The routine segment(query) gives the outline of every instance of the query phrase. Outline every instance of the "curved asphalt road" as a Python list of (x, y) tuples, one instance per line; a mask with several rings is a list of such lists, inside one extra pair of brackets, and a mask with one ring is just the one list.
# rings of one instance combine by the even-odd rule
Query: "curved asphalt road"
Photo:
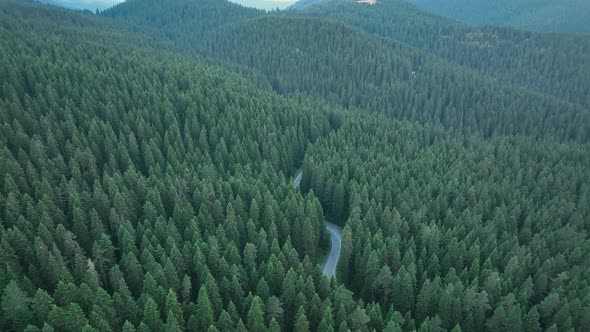
[(323, 274), (327, 276), (330, 279), (335, 278), (337, 264), (340, 257), (341, 247), (341, 229), (336, 225), (331, 223), (327, 223), (327, 229), (330, 231), (331, 247), (330, 253), (325, 262), (323, 268)]
[(301, 182), (303, 174), (303, 171), (300, 171), (296, 177), (293, 184), (295, 189), (298, 188)]
[[(330, 233), (331, 247), (330, 253), (325, 262), (323, 268), (323, 274), (330, 279), (335, 278), (336, 272), (336, 268), (340, 257), (341, 247), (341, 228), (336, 225), (331, 223), (327, 223), (327, 228)], [(303, 174), (303, 171), (300, 171), (297, 175), (295, 179), (293, 184), (294, 188), (298, 188), (301, 182)]]

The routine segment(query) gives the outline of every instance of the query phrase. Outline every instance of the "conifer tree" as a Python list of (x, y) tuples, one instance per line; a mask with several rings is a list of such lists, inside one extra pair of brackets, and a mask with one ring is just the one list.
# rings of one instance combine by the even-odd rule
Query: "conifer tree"
[(202, 286), (200, 289), (196, 306), (196, 313), (197, 325), (200, 330), (205, 330), (213, 323), (214, 319), (213, 314), (213, 310), (205, 286)]
[(264, 321), (264, 305), (259, 296), (255, 296), (250, 307), (248, 311), (248, 330), (253, 331), (265, 331), (266, 327)]
[(306, 316), (305, 311), (302, 306), (300, 306), (297, 312), (296, 317), (294, 322), (293, 331), (298, 332), (309, 332), (310, 330), (309, 323)]

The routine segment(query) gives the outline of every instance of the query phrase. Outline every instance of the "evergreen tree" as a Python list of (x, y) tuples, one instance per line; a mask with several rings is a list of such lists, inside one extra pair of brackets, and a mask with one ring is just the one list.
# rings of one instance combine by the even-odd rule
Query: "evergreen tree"
[(197, 325), (200, 330), (206, 330), (213, 322), (213, 310), (208, 295), (206, 288), (203, 285), (200, 289), (196, 306), (196, 313)]
[(293, 331), (298, 332), (306, 332), (310, 331), (309, 323), (306, 316), (305, 311), (302, 306), (300, 306), (297, 312), (294, 323), (293, 330)]
[(264, 305), (259, 296), (255, 296), (253, 300), (247, 315), (248, 319), (248, 330), (253, 331), (265, 331), (266, 327), (264, 321)]
[(163, 323), (160, 317), (160, 313), (156, 303), (152, 298), (148, 298), (145, 304), (143, 314), (143, 318), (142, 322), (147, 326), (153, 331), (156, 331), (162, 327)]
[[(4, 289), (2, 296), (2, 311), (4, 319), (11, 322), (12, 328), (16, 330), (23, 329), (26, 327), (27, 323), (31, 318), (29, 308), (29, 304), (31, 300), (26, 293), (22, 291), (15, 280), (12, 280)], [(44, 314), (39, 313), (39, 317)]]

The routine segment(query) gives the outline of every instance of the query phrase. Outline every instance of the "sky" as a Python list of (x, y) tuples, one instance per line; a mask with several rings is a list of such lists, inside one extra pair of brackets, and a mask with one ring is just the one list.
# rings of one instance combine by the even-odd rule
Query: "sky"
[(76, 9), (85, 9), (92, 10), (98, 9), (102, 10), (113, 6), (124, 1), (125, 0), (39, 0), (40, 2)]
[[(113, 6), (124, 1), (125, 0), (40, 0), (43, 2), (59, 5), (70, 8), (95, 10), (97, 8), (102, 10)], [(295, 0), (228, 0), (242, 5), (262, 9), (274, 9), (276, 8), (283, 9), (297, 1)]]
[(121, 2), (124, 2), (121, 0), (62, 0), (60, 1), (64, 3), (83, 4), (102, 3), (107, 4), (112, 6)]
[(261, 9), (274, 9), (276, 8), (283, 9), (297, 1), (295, 0), (229, 0), (229, 1), (240, 4), (245, 6), (258, 8)]
[(119, 3), (123, 2), (123, 0), (55, 0), (53, 1), (60, 2), (65, 4), (78, 5), (91, 5), (99, 3), (104, 5), (107, 6), (113, 6)]

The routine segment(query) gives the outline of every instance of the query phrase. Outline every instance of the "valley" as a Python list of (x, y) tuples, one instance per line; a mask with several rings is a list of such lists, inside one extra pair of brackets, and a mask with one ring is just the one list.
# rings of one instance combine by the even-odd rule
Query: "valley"
[(275, 331), (590, 331), (590, 83), (590, 40), (584, 34), (535, 32), (502, 26), (475, 26), (442, 17), (401, 0), (379, 0), (372, 5), (350, 1), (302, 1), (281, 12), (246, 7), (224, 0), (128, 0), (99, 13), (64, 9), (29, 1), (0, 0), (0, 331)]

